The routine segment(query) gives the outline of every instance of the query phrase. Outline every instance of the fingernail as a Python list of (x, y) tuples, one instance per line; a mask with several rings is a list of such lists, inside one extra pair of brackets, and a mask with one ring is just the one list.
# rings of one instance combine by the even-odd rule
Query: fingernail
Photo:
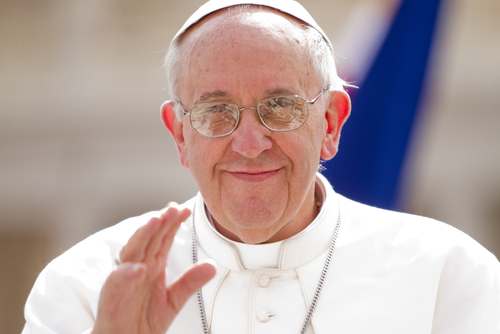
[(216, 266), (216, 262), (212, 259), (206, 259), (200, 262), (201, 263), (208, 263), (214, 266), (215, 268)]
[(207, 259), (202, 261), (198, 264), (202, 264), (205, 263), (209, 264), (213, 266), (215, 270), (215, 274), (217, 271), (217, 266), (215, 261), (211, 259)]

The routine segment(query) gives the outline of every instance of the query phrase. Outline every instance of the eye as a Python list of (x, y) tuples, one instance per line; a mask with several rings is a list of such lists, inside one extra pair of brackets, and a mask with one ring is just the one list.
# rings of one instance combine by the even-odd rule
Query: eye
[(293, 110), (295, 106), (295, 102), (293, 98), (287, 97), (274, 97), (276, 98), (271, 98), (261, 101), (259, 108), (261, 113), (263, 117), (284, 117), (288, 114)]
[(228, 104), (214, 104), (212, 105), (205, 106), (207, 107), (203, 109), (203, 112), (216, 113), (220, 113), (230, 111), (232, 110)]
[(275, 108), (284, 108), (289, 107), (294, 105), (294, 100), (286, 97), (279, 97), (277, 98), (273, 98), (269, 99), (269, 103), (270, 107)]

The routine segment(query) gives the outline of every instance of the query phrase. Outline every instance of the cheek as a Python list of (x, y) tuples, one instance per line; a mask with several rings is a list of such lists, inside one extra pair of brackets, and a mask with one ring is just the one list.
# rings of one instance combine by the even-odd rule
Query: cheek
[(280, 142), (276, 142), (277, 146), (279, 147), (292, 163), (292, 173), (302, 175), (301, 177), (309, 176), (316, 173), (319, 163), (321, 144), (321, 139), (311, 126), (307, 127), (306, 122), (300, 129), (289, 132), (283, 132), (280, 139)]
[(190, 124), (186, 124), (184, 121), (182, 132), (184, 141), (183, 142), (180, 149), (179, 154), (181, 165), (186, 168), (189, 169), (191, 168), (190, 161), (190, 154), (192, 149), (191, 148), (193, 147), (191, 141), (192, 141), (190, 131)]
[(207, 181), (201, 178), (211, 178), (211, 175), (215, 169), (216, 164), (221, 160), (224, 154), (224, 150), (217, 139), (213, 138), (206, 138), (192, 131), (187, 138), (186, 143), (189, 149), (186, 158), (193, 176), (201, 181)]
[(310, 124), (311, 142), (315, 147), (318, 151), (318, 155), (320, 152), (322, 143), (327, 133), (328, 124), (327, 123), (326, 119), (323, 114), (321, 116), (319, 115), (313, 119), (314, 121)]
[(202, 161), (206, 158), (203, 156), (205, 151), (203, 146), (201, 148), (202, 143), (195, 138), (196, 134), (187, 138), (186, 143), (188, 148), (186, 158), (189, 164), (192, 173), (198, 173), (203, 165)]
[(189, 153), (186, 158), (188, 162), (190, 171), (193, 178), (197, 184), (200, 190), (204, 190), (210, 187), (212, 181), (212, 177), (211, 172), (213, 170), (213, 166), (211, 161), (209, 161), (211, 155), (207, 154), (205, 149), (201, 146), (202, 145), (195, 140), (189, 143), (190, 146)]
[(298, 141), (294, 148), (296, 154), (300, 154), (302, 160), (302, 163), (308, 166), (308, 173), (316, 173), (319, 166), (319, 162), (320, 158), (323, 139), (324, 126), (323, 122), (315, 120), (315, 122), (306, 123), (301, 129), (304, 128)]
[(326, 132), (326, 119), (318, 117), (313, 117), (304, 124), (304, 131), (306, 132), (304, 140), (314, 149), (319, 149), (320, 146)]

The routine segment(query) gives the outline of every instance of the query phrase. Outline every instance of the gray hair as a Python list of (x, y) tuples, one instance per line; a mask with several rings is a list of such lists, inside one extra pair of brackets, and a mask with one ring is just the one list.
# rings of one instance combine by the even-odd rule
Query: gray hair
[[(338, 76), (335, 64), (333, 49), (316, 29), (308, 25), (304, 24), (304, 34), (309, 48), (309, 52), (311, 57), (313, 66), (322, 82), (322, 87), (329, 87), (330, 90), (345, 91), (344, 86), (348, 84)], [(174, 101), (178, 101), (178, 90), (181, 65), (181, 43), (185, 33), (172, 42), (164, 60), (164, 68), (166, 72), (169, 89), (170, 99)], [(180, 120), (182, 113), (183, 113), (179, 103), (175, 103), (174, 110), (177, 118)], [(235, 7), (243, 7), (244, 5)]]

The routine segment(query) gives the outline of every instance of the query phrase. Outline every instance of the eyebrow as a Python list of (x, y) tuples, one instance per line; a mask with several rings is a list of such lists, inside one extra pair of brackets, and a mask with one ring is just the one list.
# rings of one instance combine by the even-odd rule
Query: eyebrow
[(279, 89), (275, 89), (266, 91), (266, 94), (269, 95), (276, 95), (274, 96), (281, 95), (296, 95), (296, 93), (284, 88), (277, 88)]
[(209, 92), (202, 94), (199, 99), (194, 103), (196, 104), (202, 102), (204, 102), (210, 99), (220, 97), (226, 97), (230, 95), (227, 92), (219, 90), (216, 91), (210, 92)]
[[(208, 100), (215, 98), (225, 98), (231, 95), (225, 91), (217, 90), (216, 91), (204, 93), (200, 97), (194, 104), (205, 102)], [(274, 89), (268, 90), (264, 93), (269, 96), (291, 95), (296, 95), (296, 93), (288, 89), (284, 88), (277, 88), (279, 89)]]

